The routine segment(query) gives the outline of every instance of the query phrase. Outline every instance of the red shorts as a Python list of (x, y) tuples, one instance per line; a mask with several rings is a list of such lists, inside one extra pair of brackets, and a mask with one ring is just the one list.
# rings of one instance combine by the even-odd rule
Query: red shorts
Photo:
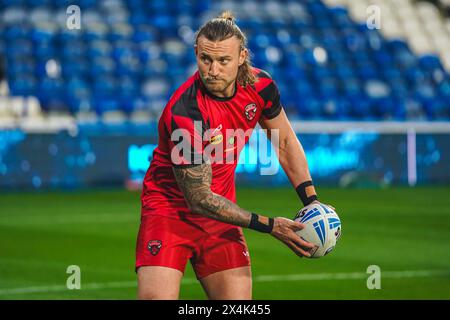
[(163, 266), (180, 270), (183, 274), (189, 258), (198, 280), (213, 273), (229, 269), (246, 266), (250, 266), (250, 260), (247, 245), (241, 228), (236, 226), (211, 219), (205, 219), (205, 222), (197, 222), (188, 220), (171, 218), (153, 214), (142, 216), (136, 247), (136, 270), (142, 266)]

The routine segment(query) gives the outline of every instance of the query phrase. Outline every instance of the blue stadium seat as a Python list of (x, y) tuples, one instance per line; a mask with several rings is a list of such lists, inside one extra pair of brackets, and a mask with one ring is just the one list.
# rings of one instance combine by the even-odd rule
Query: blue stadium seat
[(25, 0), (3, 0), (2, 3), (3, 6), (6, 7), (17, 7), (21, 6), (25, 4)]
[(449, 105), (448, 100), (441, 99), (440, 97), (433, 97), (435, 98), (430, 98), (422, 99), (422, 102), (424, 110), (429, 120), (438, 120), (443, 121), (448, 120), (448, 119), (450, 115), (450, 109)]
[(96, 81), (93, 84), (93, 93), (96, 98), (100, 99), (104, 97), (110, 97), (117, 93), (117, 86), (115, 78), (113, 76), (105, 74), (101, 74), (100, 76), (96, 77)]
[(53, 57), (55, 57), (56, 53), (55, 48), (51, 43), (38, 43), (40, 44), (35, 44), (34, 49), (34, 56), (39, 60), (47, 60)]
[(438, 90), (443, 99), (447, 101), (447, 102), (450, 101), (450, 76), (446, 76), (448, 77), (438, 85)]
[(15, 57), (9, 61), (13, 63), (10, 63), (6, 71), (8, 74), (8, 78), (13, 79), (21, 75), (27, 74), (28, 75), (33, 75), (33, 74), (35, 70), (35, 61), (32, 59), (20, 57)]
[(47, 7), (53, 4), (51, 0), (27, 0), (27, 5), (31, 7)]
[(80, 97), (88, 95), (90, 91), (90, 84), (85, 81), (84, 78), (82, 78), (78, 76), (73, 76), (67, 80), (66, 85), (66, 93), (68, 96), (75, 97)]
[(370, 118), (371, 116), (371, 102), (369, 98), (363, 93), (360, 95), (353, 96), (349, 98), (350, 106), (349, 114), (350, 114), (353, 119), (358, 120), (366, 120)]
[(144, 24), (145, 22), (142, 24), (140, 24), (135, 27), (134, 33), (132, 37), (132, 40), (138, 43), (143, 42), (153, 42), (157, 41), (159, 36), (158, 33), (157, 29), (152, 26)]
[(299, 107), (298, 109), (299, 113), (302, 118), (318, 120), (322, 119), (321, 118), (321, 109), (322, 105), (320, 100), (318, 98), (312, 97), (307, 97), (303, 99), (302, 99), (297, 103), (299, 103)]
[(98, 1), (94, 0), (79, 0), (79, 4), (80, 8), (90, 8), (95, 7)]
[(115, 98), (102, 96), (95, 100), (94, 105), (95, 103), (95, 110), (99, 116), (106, 112), (115, 111), (121, 111), (120, 105), (118, 100)]
[(33, 45), (31, 41), (23, 39), (20, 39), (16, 40), (7, 42), (6, 51), (6, 56), (11, 58), (18, 57), (32, 57), (33, 55)]
[(45, 111), (51, 111), (64, 112), (69, 111), (68, 105), (64, 101), (64, 81), (61, 79), (57, 79), (48, 77), (44, 77), (40, 79), (38, 91), (36, 95), (40, 101), (42, 106)]
[(4, 37), (6, 41), (11, 41), (19, 39), (26, 39), (30, 37), (31, 29), (25, 25), (13, 25), (11, 26), (7, 26), (3, 32)]
[(77, 59), (64, 60), (63, 59), (61, 64), (62, 68), (62, 74), (63, 78), (68, 79), (72, 77), (78, 77), (83, 78), (87, 76), (89, 71), (91, 70), (91, 66), (88, 60), (83, 58), (75, 58)]
[(111, 57), (112, 48), (111, 44), (107, 41), (98, 40), (90, 43), (90, 44), (86, 51), (86, 54), (89, 59), (102, 58), (106, 58)]
[(93, 60), (91, 62), (90, 74), (93, 79), (98, 76), (107, 75), (111, 75), (115, 72), (116, 68), (116, 64), (113, 59), (109, 58), (102, 57), (100, 58), (96, 58)]
[(20, 96), (24, 96), (35, 95), (35, 92), (37, 88), (37, 82), (35, 78), (31, 75), (29, 74), (15, 74), (13, 78), (13, 81), (10, 82), (10, 90), (12, 94), (13, 95)]

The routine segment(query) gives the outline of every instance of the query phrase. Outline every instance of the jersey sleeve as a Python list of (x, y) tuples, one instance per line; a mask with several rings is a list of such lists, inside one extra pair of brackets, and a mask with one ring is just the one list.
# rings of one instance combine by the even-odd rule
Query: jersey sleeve
[(207, 124), (204, 120), (199, 110), (195, 108), (195, 105), (191, 105), (187, 103), (172, 107), (172, 110), (165, 116), (165, 126), (168, 133), (168, 142), (170, 161), (174, 167), (190, 167), (203, 164), (205, 160), (203, 156), (203, 151), (207, 143), (203, 140), (204, 134), (208, 128)]
[(280, 94), (277, 86), (275, 82), (268, 73), (260, 69), (257, 75), (259, 79), (256, 88), (258, 93), (264, 102), (262, 113), (262, 117), (265, 119), (272, 119), (279, 115), (282, 109), (280, 101)]

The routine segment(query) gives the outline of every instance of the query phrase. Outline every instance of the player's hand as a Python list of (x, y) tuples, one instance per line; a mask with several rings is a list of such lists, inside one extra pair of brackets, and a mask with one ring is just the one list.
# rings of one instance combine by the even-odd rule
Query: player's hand
[(331, 205), (322, 203), (317, 200), (316, 200), (311, 203), (313, 204), (322, 204), (327, 206), (331, 208), (332, 209), (334, 210), (332, 211), (336, 211), (336, 209), (332, 206)]
[(304, 224), (282, 217), (275, 217), (274, 220), (274, 225), (271, 234), (273, 236), (285, 244), (297, 255), (301, 257), (304, 256), (310, 257), (311, 255), (308, 251), (315, 247), (315, 245), (311, 243), (304, 240), (298, 235), (295, 232), (300, 230), (304, 228)]

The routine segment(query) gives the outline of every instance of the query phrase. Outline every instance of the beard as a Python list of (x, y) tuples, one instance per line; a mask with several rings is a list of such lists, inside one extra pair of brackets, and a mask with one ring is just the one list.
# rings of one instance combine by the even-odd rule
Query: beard
[(205, 77), (205, 81), (204, 82), (208, 90), (213, 93), (218, 92), (223, 92), (234, 82), (232, 81), (227, 81), (223, 79), (217, 79), (209, 77)]

